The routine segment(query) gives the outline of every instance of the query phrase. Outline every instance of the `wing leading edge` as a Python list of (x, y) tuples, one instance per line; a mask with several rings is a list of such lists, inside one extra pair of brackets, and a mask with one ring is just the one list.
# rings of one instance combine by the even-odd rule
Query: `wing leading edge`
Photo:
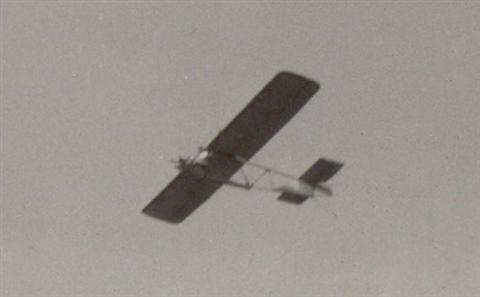
[[(215, 138), (208, 146), (209, 151), (224, 152), (242, 157), (248, 160), (264, 145), (294, 116), (319, 89), (319, 84), (313, 81), (293, 73), (285, 72), (279, 72), (250, 102)], [(173, 223), (180, 223), (222, 186), (223, 182), (215, 182), (211, 179), (200, 178), (187, 170), (182, 172), (159, 194), (143, 209), (144, 213), (159, 219)], [(222, 181), (229, 180), (243, 164), (228, 159), (219, 154), (214, 154), (207, 166), (208, 176), (213, 176), (215, 180)]]

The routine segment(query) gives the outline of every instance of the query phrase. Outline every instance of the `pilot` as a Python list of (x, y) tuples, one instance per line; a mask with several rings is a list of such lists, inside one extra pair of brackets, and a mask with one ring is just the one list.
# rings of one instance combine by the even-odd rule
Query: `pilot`
[(208, 173), (208, 161), (212, 154), (207, 148), (200, 147), (197, 155), (193, 157), (191, 156), (185, 158), (181, 157), (176, 161), (174, 161), (176, 168), (182, 171), (187, 169), (199, 177), (203, 178), (207, 177)]
[(199, 152), (195, 158), (194, 157), (193, 163), (197, 165), (203, 166), (207, 166), (208, 164), (208, 159), (211, 155), (211, 152), (207, 149), (203, 147), (199, 147)]

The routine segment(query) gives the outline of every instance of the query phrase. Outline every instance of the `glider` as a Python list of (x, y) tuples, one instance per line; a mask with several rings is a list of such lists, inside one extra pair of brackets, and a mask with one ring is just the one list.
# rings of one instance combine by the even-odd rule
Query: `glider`
[[(324, 184), (344, 165), (338, 162), (321, 158), (310, 167), (304, 174), (297, 178), (271, 168), (250, 161), (254, 154), (264, 146), (306, 103), (320, 88), (319, 84), (314, 81), (290, 72), (280, 72), (262, 89), (240, 113), (222, 130), (207, 147), (201, 147), (195, 156), (184, 158), (180, 158), (174, 162), (180, 173), (143, 209), (144, 213), (158, 219), (172, 223), (180, 223), (209, 198), (223, 185), (227, 185), (249, 190), (257, 188), (280, 193), (279, 200), (299, 205), (309, 198), (321, 195), (331, 195), (332, 191)], [(256, 169), (259, 173), (253, 178), (246, 173), (247, 167)], [(242, 178), (241, 182), (232, 178), (237, 172)], [(260, 186), (262, 180), (268, 184)], [(278, 179), (283, 180), (278, 184)]]

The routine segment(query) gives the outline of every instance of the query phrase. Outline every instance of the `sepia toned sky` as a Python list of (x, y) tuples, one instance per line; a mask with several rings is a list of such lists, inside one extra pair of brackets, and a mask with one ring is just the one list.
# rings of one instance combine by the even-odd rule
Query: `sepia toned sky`
[[(480, 6), (478, 2), (280, 2), (276, 3), (108, 2), (1, 2), (0, 28), (1, 97), (0, 296), (477, 296), (480, 291), (480, 33)], [(168, 160), (195, 152), (198, 146), (205, 145), (281, 70), (293, 71), (320, 82), (322, 89), (252, 160), (298, 176), (321, 156), (346, 163), (343, 169), (330, 181), (334, 196), (311, 200), (298, 207), (276, 201), (275, 193), (248, 191), (224, 187), (180, 225), (167, 224), (143, 215), (140, 210), (178, 173)]]

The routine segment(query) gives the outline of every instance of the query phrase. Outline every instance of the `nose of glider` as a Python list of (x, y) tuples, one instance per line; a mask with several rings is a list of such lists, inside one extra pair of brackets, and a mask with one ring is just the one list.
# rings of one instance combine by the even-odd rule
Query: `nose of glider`
[(182, 169), (184, 166), (186, 162), (186, 159), (181, 157), (180, 157), (176, 160), (170, 160), (172, 164), (173, 163), (177, 169)]

